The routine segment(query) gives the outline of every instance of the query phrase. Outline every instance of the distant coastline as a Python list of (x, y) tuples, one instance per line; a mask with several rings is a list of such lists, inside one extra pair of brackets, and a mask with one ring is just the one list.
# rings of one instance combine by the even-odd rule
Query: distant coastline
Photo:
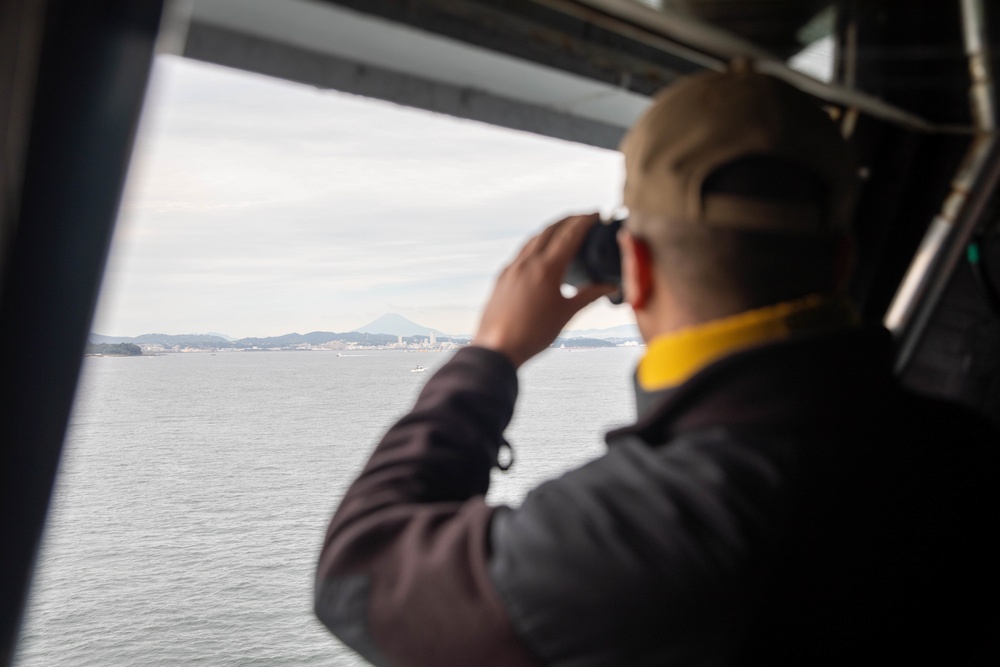
[[(404, 350), (452, 350), (469, 344), (472, 337), (447, 335), (437, 330), (422, 326), (396, 314), (387, 314), (359, 329), (348, 332), (330, 332), (316, 331), (304, 334), (292, 333), (269, 337), (250, 337), (233, 340), (218, 334), (173, 334), (151, 333), (133, 337), (120, 337), (91, 334), (87, 354), (129, 356), (184, 352), (289, 351), (317, 350), (338, 351), (391, 349)], [(637, 332), (628, 327), (614, 327), (606, 330), (590, 330), (578, 332), (565, 332), (551, 346), (558, 348), (590, 348), (640, 345), (642, 341)]]
[[(449, 351), (468, 345), (471, 341), (466, 338), (456, 339), (448, 338), (436, 340), (432, 343), (428, 337), (399, 337), (386, 334), (370, 334), (362, 340), (349, 340), (335, 339), (318, 343), (303, 341), (285, 336), (272, 338), (212, 341), (175, 335), (167, 339), (159, 339), (152, 333), (132, 340), (143, 339), (141, 343), (126, 342), (116, 343), (89, 343), (85, 353), (90, 356), (134, 356), (179, 353), (209, 352), (214, 353), (283, 351), (333, 351), (337, 352), (383, 350), (432, 351)], [(575, 337), (557, 339), (552, 343), (551, 348), (582, 349), (639, 346), (641, 342), (634, 339), (600, 339)]]
[(340, 351), (386, 349), (453, 349), (468, 344), (468, 338), (460, 338), (428, 336), (403, 336), (388, 334), (316, 332), (305, 334), (292, 333), (280, 336), (247, 338), (231, 341), (221, 337), (201, 334), (146, 334), (135, 337), (118, 337), (91, 335), (91, 347), (95, 348), (99, 345), (131, 345), (144, 354), (179, 352), (297, 351), (308, 350)]

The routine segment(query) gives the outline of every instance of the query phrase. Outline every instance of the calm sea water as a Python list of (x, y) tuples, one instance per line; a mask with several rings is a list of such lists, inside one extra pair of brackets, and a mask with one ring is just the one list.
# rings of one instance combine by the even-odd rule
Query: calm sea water
[[(340, 356), (330, 352), (197, 353), (135, 358), (87, 358), (17, 659), (17, 667), (301, 665), (349, 666), (364, 664), (323, 629), (311, 613), (312, 572), (328, 517), (384, 430), (407, 409), (430, 374), (409, 372), (418, 363), (433, 371), (449, 357), (443, 353), (372, 351)], [(521, 401), (507, 434), (518, 460), (508, 474), (496, 471), (489, 497), (492, 502), (517, 504), (531, 487), (604, 452), (602, 431), (632, 419), (631, 373), (641, 348), (548, 351), (521, 370)]]

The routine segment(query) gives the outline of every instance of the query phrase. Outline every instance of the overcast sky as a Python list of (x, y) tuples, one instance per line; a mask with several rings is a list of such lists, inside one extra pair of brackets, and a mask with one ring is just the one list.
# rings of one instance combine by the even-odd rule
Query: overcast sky
[[(621, 160), (617, 153), (204, 64), (162, 55), (156, 64), (93, 331), (109, 335), (219, 332), (235, 337), (352, 330), (390, 311), (448, 333), (472, 333), (494, 276), (528, 235), (567, 213), (611, 209), (620, 202)], [(572, 323), (573, 328), (603, 327), (631, 322), (627, 309), (593, 305)]]

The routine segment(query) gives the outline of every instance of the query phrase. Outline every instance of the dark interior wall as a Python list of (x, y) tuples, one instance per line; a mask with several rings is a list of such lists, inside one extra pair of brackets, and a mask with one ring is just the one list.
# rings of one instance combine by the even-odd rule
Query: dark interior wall
[(0, 129), (0, 193), (0, 277), (18, 216), (24, 161), (30, 124), (31, 104), (34, 92), (45, 14), (45, 1), (11, 0), (0, 3)]
[(930, 323), (912, 362), (903, 375), (904, 383), (918, 391), (950, 398), (969, 406), (986, 415), (1000, 428), (1000, 308), (1000, 303), (993, 304), (985, 290), (1000, 288), (1000, 236), (997, 225), (998, 218), (994, 212), (992, 228), (980, 242), (980, 267), (988, 285), (979, 284), (970, 261), (962, 262), (951, 277), (945, 294)]
[[(868, 177), (858, 208), (856, 231), (859, 251), (858, 274), (852, 290), (867, 321), (881, 321), (931, 220), (938, 213), (969, 144), (968, 136), (919, 134), (862, 117), (854, 138)], [(849, 47), (842, 49), (838, 71), (853, 70), (856, 87), (937, 123), (971, 125), (968, 91), (970, 83), (962, 39), (960, 7), (958, 1), (850, 0), (843, 3), (837, 32), (856, 35), (856, 62), (852, 67), (845, 61)]]
[[(854, 289), (869, 322), (882, 318), (931, 220), (937, 215), (951, 187), (950, 183), (970, 143), (970, 138), (952, 135), (921, 135), (867, 121), (859, 126), (859, 142), (872, 175), (859, 209), (857, 229), (861, 263)], [(970, 126), (973, 122), (969, 97), (970, 79), (962, 35), (960, 2), (908, 2), (904, 0), (851, 0), (842, 18), (856, 31), (858, 86), (902, 107), (938, 122)], [(959, 400), (1000, 422), (1000, 315), (992, 310), (978, 287), (967, 262), (960, 262), (947, 278), (947, 288), (901, 377), (906, 384), (920, 391)], [(994, 230), (984, 241), (984, 273), (1000, 278), (1000, 247)], [(985, 2), (991, 47), (1000, 52), (996, 30), (1000, 23), (1000, 7)], [(996, 54), (991, 59), (995, 70), (1000, 63)]]
[(729, 31), (783, 58), (788, 58), (801, 49), (803, 45), (798, 38), (799, 31), (824, 8), (832, 4), (830, 0), (662, 0), (662, 6), (691, 15)]
[[(17, 217), (11, 218), (0, 283), (0, 575), (0, 666), (11, 662), (61, 451), (85, 344), (95, 304), (154, 51), (163, 0), (107, 0), (100, 2), (50, 0), (38, 18), (41, 36), (33, 86), (20, 92), (31, 129), (20, 139), (24, 157), (13, 161), (19, 168), (16, 190), (10, 196)], [(24, 130), (24, 120), (5, 126), (3, 131)]]

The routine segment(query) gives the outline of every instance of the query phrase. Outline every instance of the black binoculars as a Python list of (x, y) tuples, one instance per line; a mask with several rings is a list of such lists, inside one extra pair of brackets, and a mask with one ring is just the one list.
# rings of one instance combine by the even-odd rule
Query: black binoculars
[(620, 250), (617, 241), (617, 234), (625, 219), (614, 219), (609, 221), (600, 220), (589, 230), (579, 250), (569, 265), (563, 279), (564, 283), (578, 288), (588, 284), (609, 284), (618, 286), (617, 292), (607, 296), (614, 305), (622, 302)]

